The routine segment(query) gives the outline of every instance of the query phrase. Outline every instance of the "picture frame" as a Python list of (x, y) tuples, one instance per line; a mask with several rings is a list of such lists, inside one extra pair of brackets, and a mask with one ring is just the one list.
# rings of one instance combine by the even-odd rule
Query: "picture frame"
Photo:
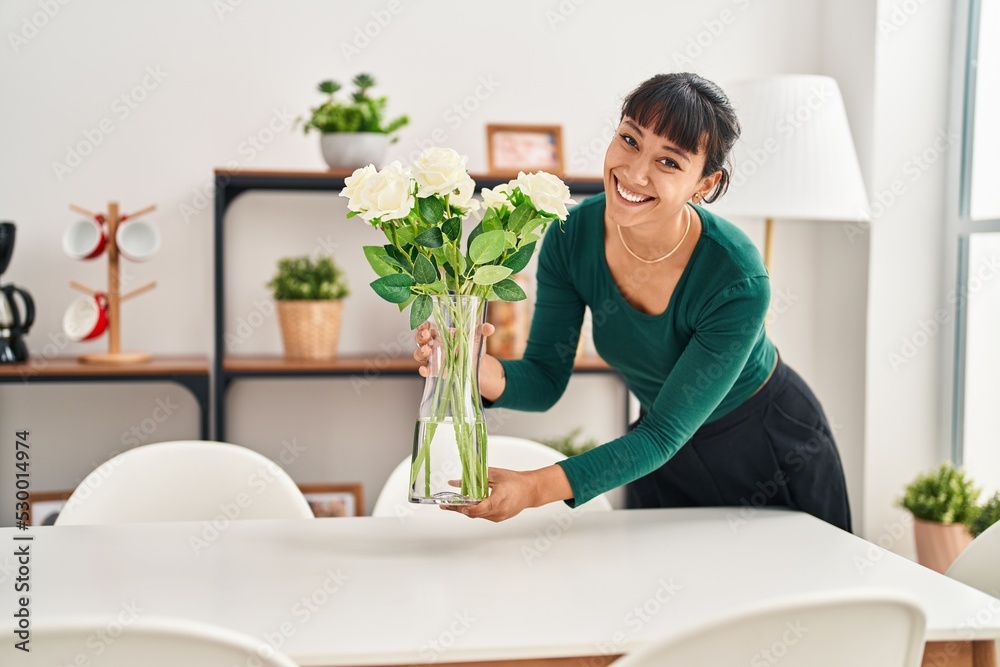
[(347, 517), (353, 517), (362, 516), (364, 512), (363, 489), (361, 483), (320, 483), (318, 484), (302, 484), (298, 485), (310, 506), (316, 518)]
[(29, 496), (28, 519), (28, 525), (33, 527), (37, 526), (52, 525), (60, 512), (72, 494), (73, 490), (61, 490), (63, 491), (40, 492), (31, 492)]
[(489, 171), (491, 175), (515, 175), (520, 171), (529, 172), (543, 170), (560, 177), (564, 176), (562, 129), (560, 125), (518, 124), (487, 124), (487, 150)]

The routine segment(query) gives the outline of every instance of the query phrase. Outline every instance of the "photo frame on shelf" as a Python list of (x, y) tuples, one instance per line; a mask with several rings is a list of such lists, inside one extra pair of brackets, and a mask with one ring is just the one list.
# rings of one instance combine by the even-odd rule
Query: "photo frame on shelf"
[(56, 518), (72, 494), (73, 490), (38, 492), (31, 492), (29, 499), (29, 506), (28, 510), (29, 516), (28, 525), (33, 526), (53, 525)]
[(341, 517), (353, 517), (360, 516), (364, 513), (363, 490), (361, 483), (323, 483), (321, 484), (304, 484), (298, 485), (314, 514), (318, 518)]
[(487, 149), (489, 170), (491, 174), (515, 175), (520, 171), (528, 172), (542, 170), (552, 173), (560, 177), (564, 175), (562, 128), (558, 125), (511, 124), (488, 124), (486, 129), (487, 133)]

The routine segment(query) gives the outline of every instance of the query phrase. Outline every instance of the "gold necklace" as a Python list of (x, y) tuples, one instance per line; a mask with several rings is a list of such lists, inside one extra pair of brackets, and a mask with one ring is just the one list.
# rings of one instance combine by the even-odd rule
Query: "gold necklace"
[(645, 259), (639, 256), (629, 248), (624, 239), (620, 226), (616, 225), (619, 237), (625, 250), (633, 257), (641, 262), (648, 264), (652, 264), (660, 262), (672, 256), (683, 244), (687, 236), (691, 226), (691, 212), (690, 207), (686, 206), (687, 216), (687, 225), (684, 233), (681, 239), (673, 249), (664, 255), (656, 259), (650, 260)]

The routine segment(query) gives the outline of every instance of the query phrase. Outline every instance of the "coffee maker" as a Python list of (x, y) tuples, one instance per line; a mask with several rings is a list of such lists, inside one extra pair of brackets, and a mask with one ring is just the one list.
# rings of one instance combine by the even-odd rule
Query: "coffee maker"
[[(22, 338), (28, 331), (34, 320), (35, 309), (33, 300), (28, 292), (12, 284), (0, 286), (0, 363), (17, 363), (27, 361), (29, 355), (27, 347)], [(0, 277), (6, 271), (13, 252), (16, 228), (12, 222), (0, 222)], [(23, 315), (14, 299), (15, 294), (19, 295), (24, 305)]]

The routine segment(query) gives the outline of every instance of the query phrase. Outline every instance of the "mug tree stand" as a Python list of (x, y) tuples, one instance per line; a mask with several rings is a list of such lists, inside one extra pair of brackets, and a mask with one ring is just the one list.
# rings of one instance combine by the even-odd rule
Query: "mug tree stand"
[[(109, 348), (107, 352), (81, 354), (78, 358), (80, 362), (94, 364), (122, 364), (145, 363), (151, 361), (152, 355), (147, 352), (123, 352), (120, 348), (120, 306), (123, 301), (150, 290), (156, 286), (156, 281), (152, 282), (125, 294), (121, 294), (120, 273), (120, 257), (116, 236), (119, 224), (127, 219), (137, 217), (155, 210), (155, 204), (136, 212), (120, 216), (118, 202), (109, 202), (107, 213), (103, 215), (107, 228), (108, 285), (107, 294)], [(97, 291), (76, 282), (70, 282), (71, 287), (92, 296), (96, 295)], [(98, 219), (102, 217), (75, 205), (69, 205), (73, 211)]]

